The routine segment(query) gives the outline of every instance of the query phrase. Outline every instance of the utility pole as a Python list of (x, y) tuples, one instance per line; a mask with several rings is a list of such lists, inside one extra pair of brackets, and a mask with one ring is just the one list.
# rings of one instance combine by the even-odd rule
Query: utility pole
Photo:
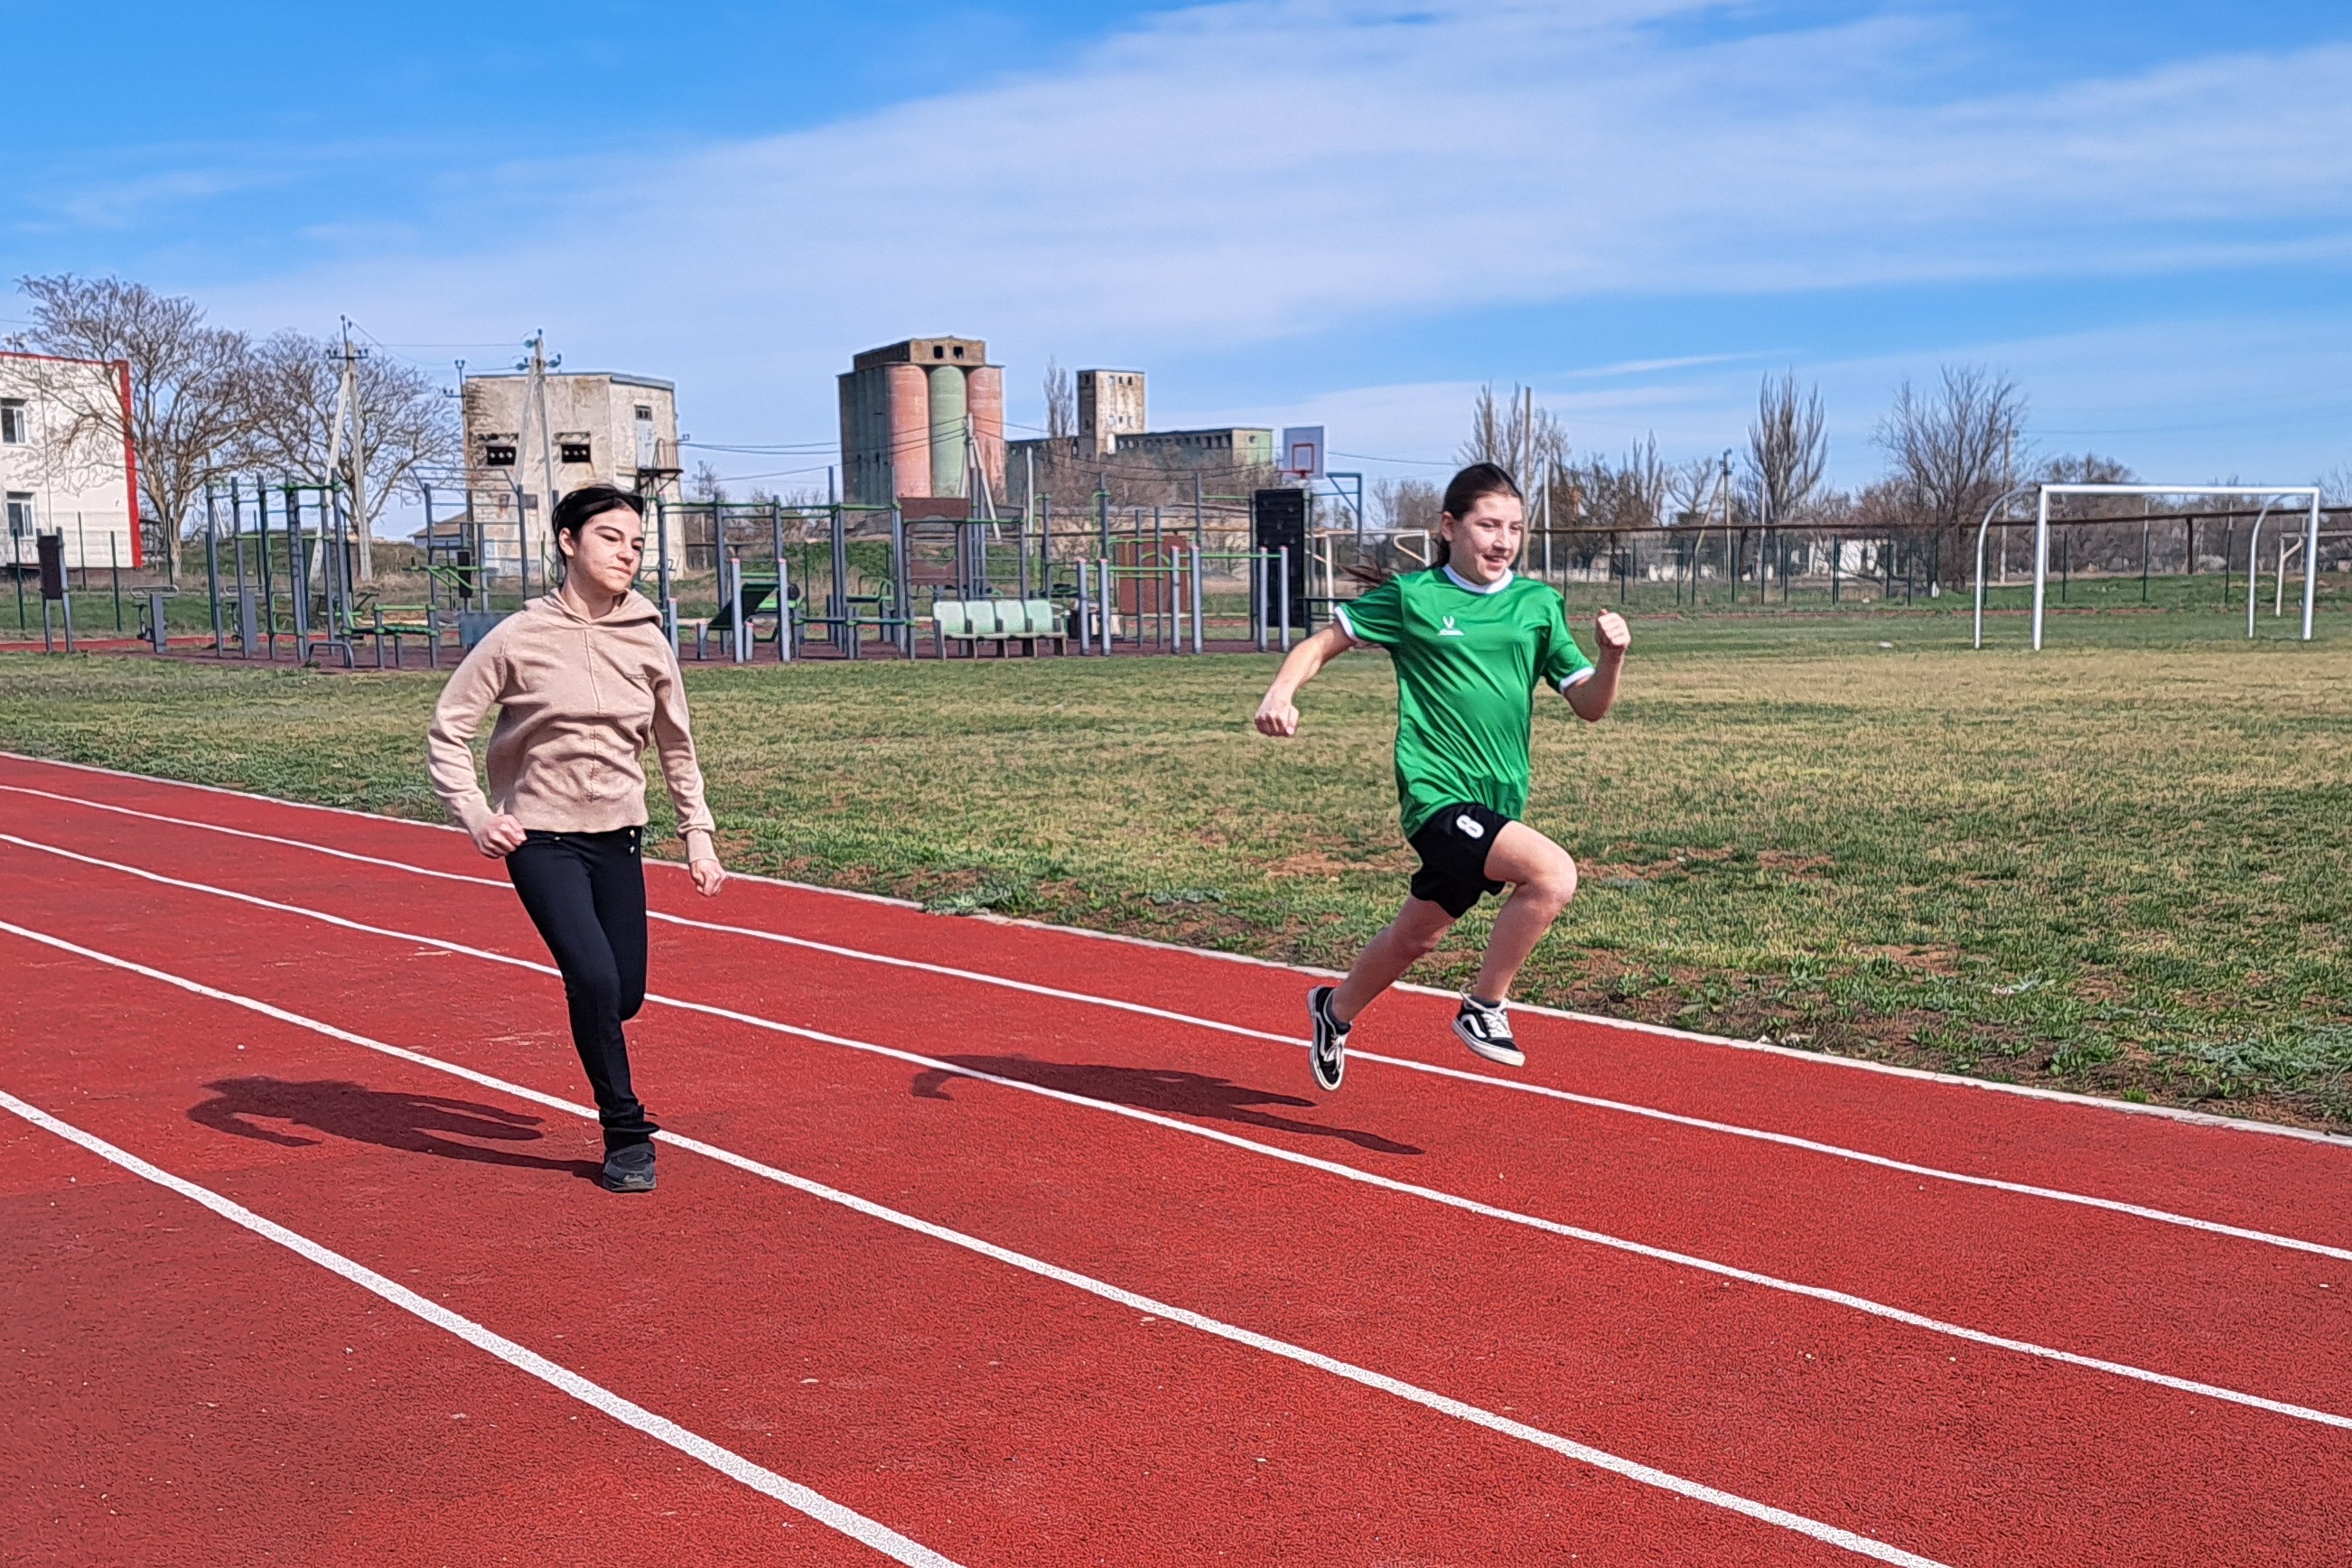
[[(347, 500), (357, 550), (359, 580), (373, 582), (372, 539), (365, 492), (365, 465), (367, 457), (362, 401), (359, 393), (357, 364), (367, 353), (353, 349), (349, 317), (341, 317), (341, 345), (337, 356), (341, 365), (336, 405), (331, 426), (327, 477), (331, 488), (348, 454)], [(347, 454), (343, 444), (347, 419), (350, 434)]]
[(1525, 484), (1531, 478), (1534, 463), (1532, 446), (1532, 386), (1522, 388), (1520, 428), (1514, 478)]
[[(529, 425), (534, 415), (538, 420), (543, 485), (538, 498), (543, 510), (541, 519), (543, 544), (551, 527), (551, 513), (556, 501), (551, 435), (545, 400), (545, 380), (547, 372), (562, 363), (560, 356), (551, 362), (544, 354), (544, 333), (543, 327), (524, 342), (530, 354), (516, 367), (528, 373), (522, 423), (525, 428), (519, 434), (518, 446), (529, 432)], [(529, 551), (529, 518), (520, 519), (521, 548), (527, 560)]]

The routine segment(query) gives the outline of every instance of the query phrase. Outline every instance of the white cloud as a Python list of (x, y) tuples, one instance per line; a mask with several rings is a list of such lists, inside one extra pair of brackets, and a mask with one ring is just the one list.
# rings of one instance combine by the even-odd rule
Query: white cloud
[(688, 400), (740, 431), (820, 431), (831, 424), (829, 374), (866, 343), (936, 330), (985, 333), (1002, 356), (1040, 360), (1048, 346), (1130, 363), (1420, 314), (1637, 293), (1752, 291), (1956, 279), (2063, 275), (2352, 253), (2352, 48), (2210, 59), (2050, 90), (1962, 88), (1944, 68), (1954, 32), (1907, 15), (1724, 42), (1670, 42), (1659, 25), (1705, 11), (1695, 0), (1433, 5), (1418, 11), (1310, 0), (1250, 0), (1167, 14), (1051, 72), (945, 94), (809, 132), (624, 159), (506, 170), (490, 198), (442, 212), (419, 243), (391, 237), (321, 268), (242, 290), (224, 312), (268, 322), (352, 310), (386, 339), (506, 339), (544, 322), (560, 343), (688, 383)]

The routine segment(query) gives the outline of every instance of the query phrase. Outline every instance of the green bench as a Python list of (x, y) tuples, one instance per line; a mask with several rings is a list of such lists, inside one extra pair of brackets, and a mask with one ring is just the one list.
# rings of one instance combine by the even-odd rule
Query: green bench
[(1039, 642), (1052, 642), (1057, 654), (1066, 654), (1067, 629), (1064, 612), (1045, 598), (1027, 599), (935, 600), (931, 616), (937, 655), (944, 661), (950, 643), (964, 642), (971, 657), (978, 658), (982, 643), (995, 642), (1000, 657), (1008, 657), (1011, 643), (1021, 642), (1026, 654), (1034, 658)]

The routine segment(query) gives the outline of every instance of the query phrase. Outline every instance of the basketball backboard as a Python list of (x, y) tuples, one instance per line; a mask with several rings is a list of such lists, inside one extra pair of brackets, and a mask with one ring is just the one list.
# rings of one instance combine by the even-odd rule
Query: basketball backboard
[(1286, 427), (1282, 433), (1282, 458), (1279, 465), (1286, 473), (1302, 479), (1318, 479), (1324, 476), (1325, 426)]

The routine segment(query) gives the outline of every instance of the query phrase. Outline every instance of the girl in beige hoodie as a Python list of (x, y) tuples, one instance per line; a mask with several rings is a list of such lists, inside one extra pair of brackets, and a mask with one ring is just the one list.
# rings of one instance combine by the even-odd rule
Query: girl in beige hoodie
[[(655, 1184), (653, 1123), (633, 1090), (623, 1026), (644, 1003), (647, 945), (641, 838), (647, 817), (642, 756), (649, 742), (656, 749), (698, 889), (714, 897), (723, 884), (677, 665), (654, 605), (633, 589), (644, 551), (641, 498), (598, 484), (571, 492), (552, 510), (552, 531), (565, 567), (560, 587), (498, 624), (465, 658), (439, 699), (427, 737), (435, 790), (486, 857), (504, 859), (510, 879), (563, 974), (572, 1037), (594, 1093), (606, 1147), (603, 1183), (614, 1192), (651, 1191)], [(489, 795), (478, 780), (471, 742), (492, 704), (500, 710), (488, 751)]]

